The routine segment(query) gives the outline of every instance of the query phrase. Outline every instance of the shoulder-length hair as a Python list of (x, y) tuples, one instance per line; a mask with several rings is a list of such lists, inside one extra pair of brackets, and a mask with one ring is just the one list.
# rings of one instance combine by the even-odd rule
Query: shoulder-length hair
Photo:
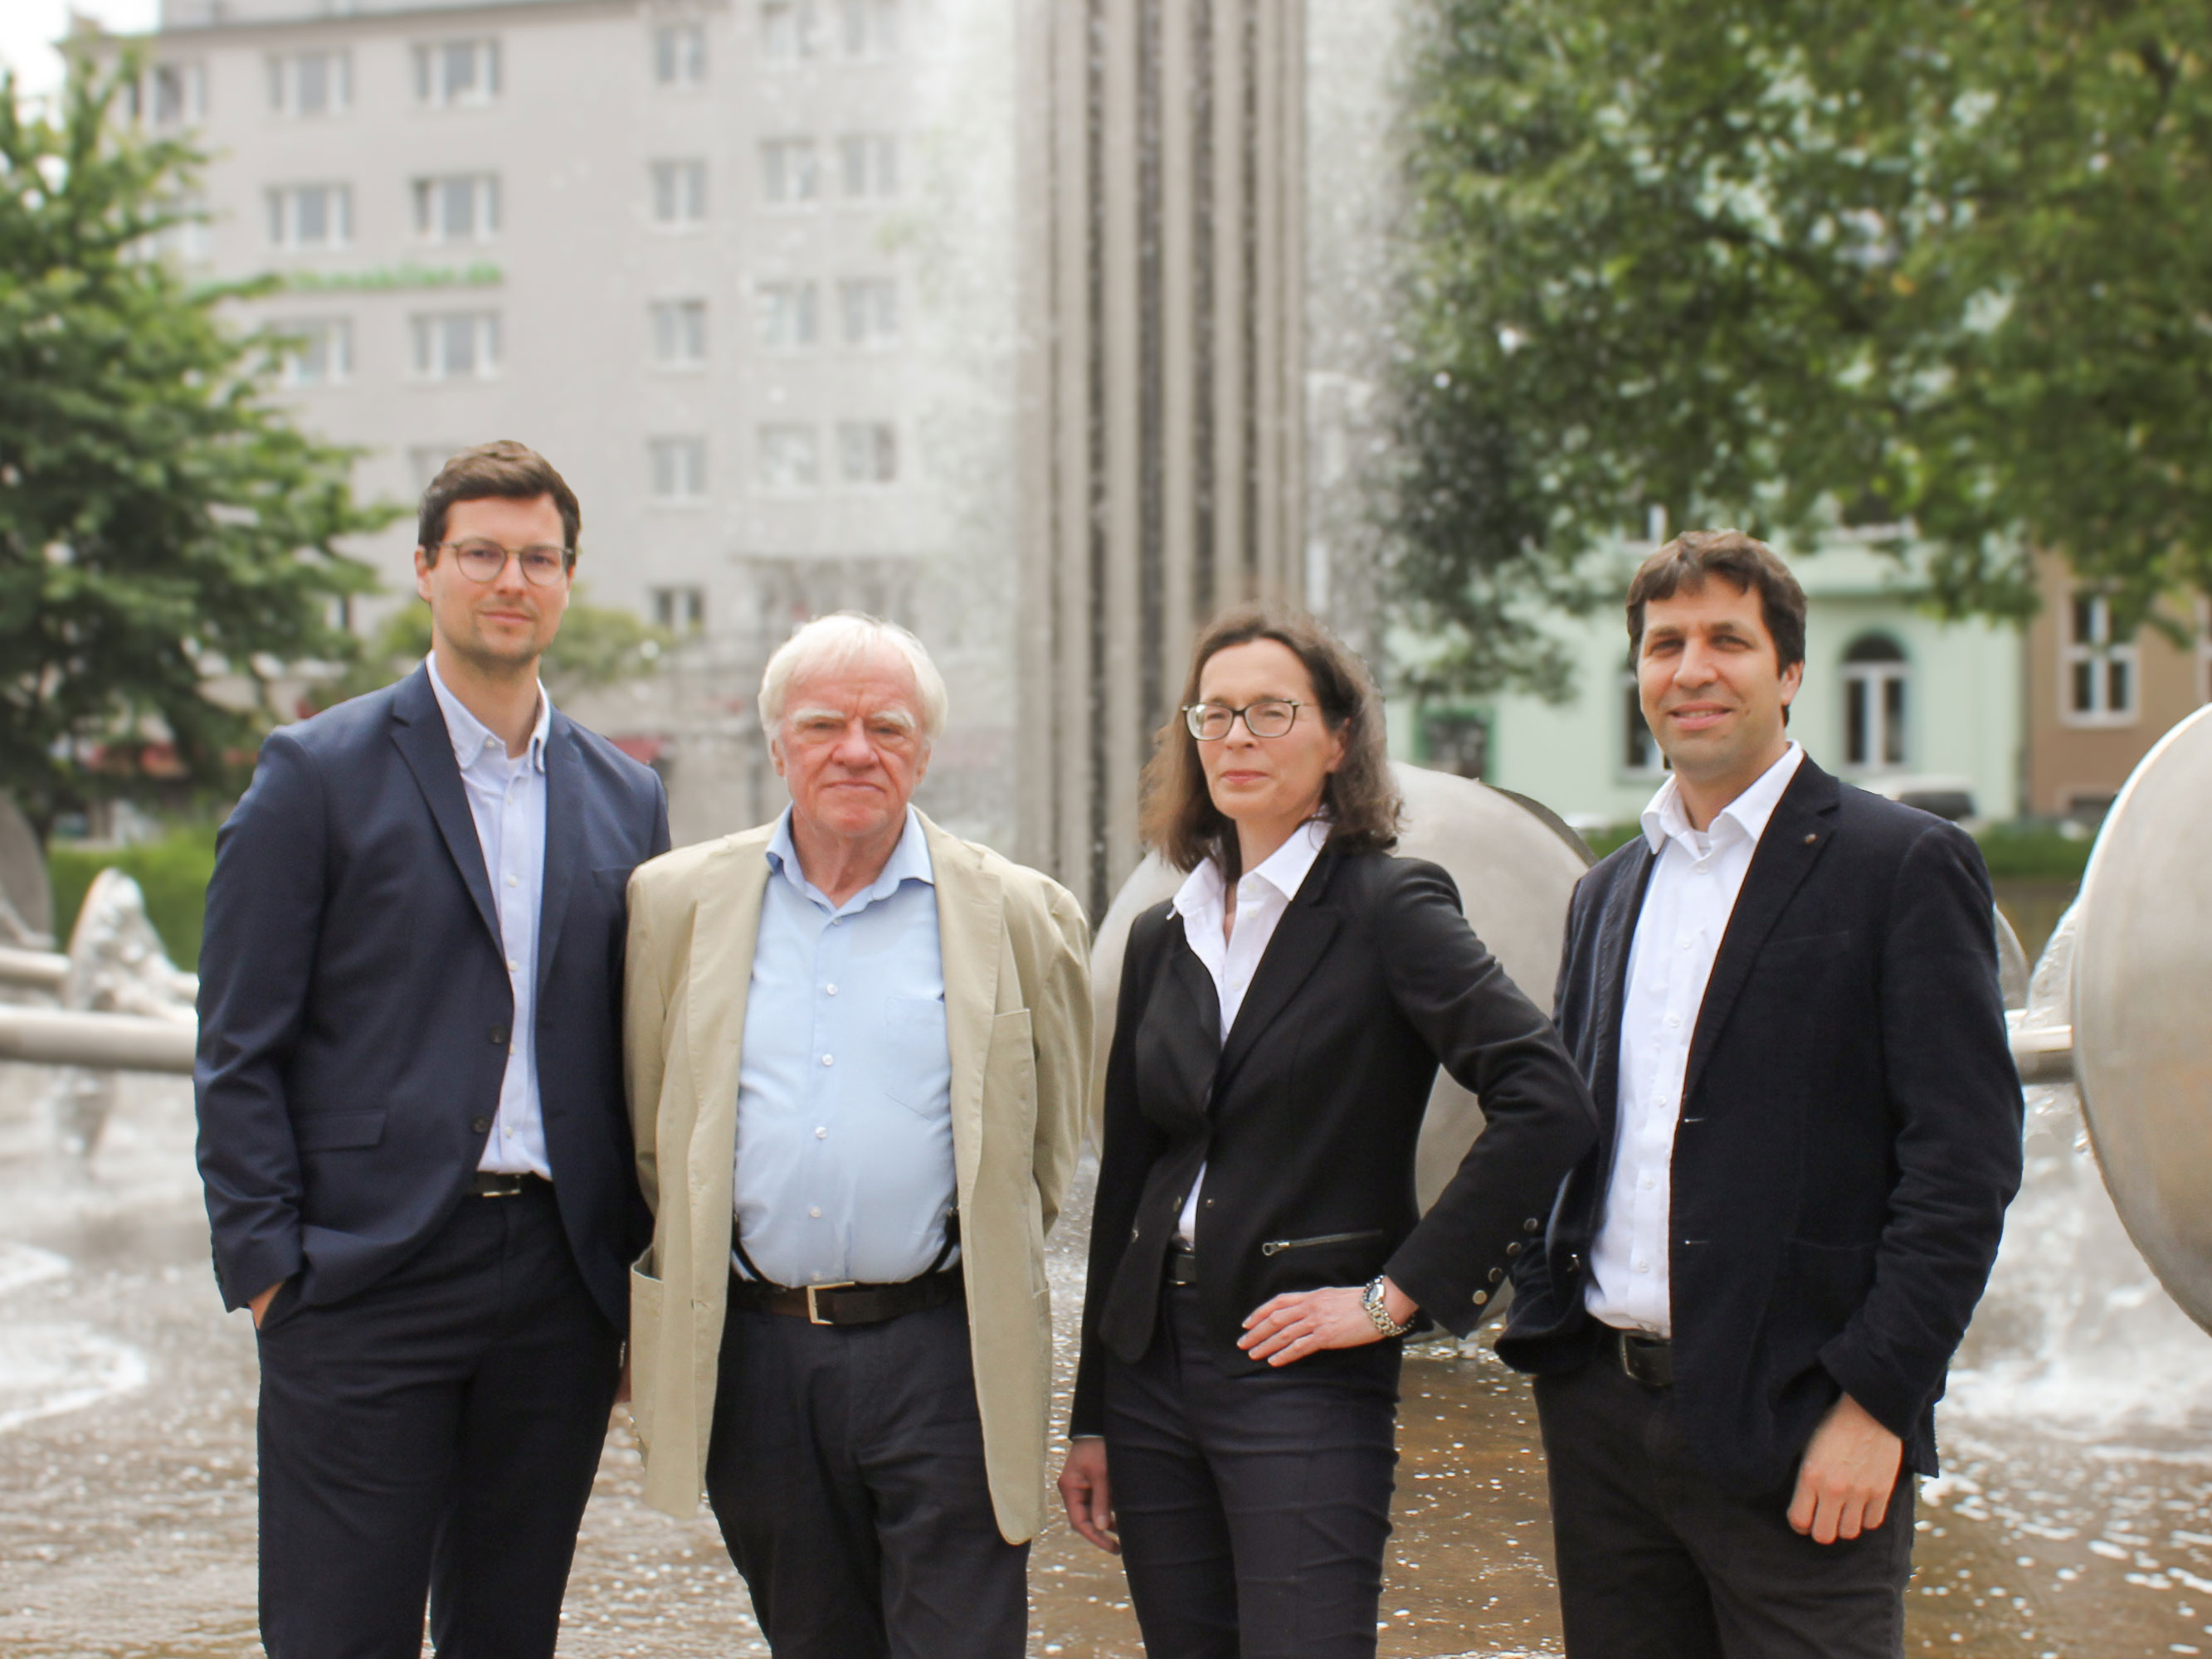
[[(1300, 659), (1312, 684), (1320, 714), (1330, 731), (1344, 738), (1344, 759), (1323, 787), (1322, 810), (1329, 823), (1328, 847), (1346, 851), (1389, 851), (1396, 843), (1402, 803), (1389, 768), (1381, 697), (1363, 661), (1318, 620), (1303, 612), (1262, 605), (1240, 606), (1219, 615), (1200, 632), (1194, 646), (1180, 704), (1196, 702), (1204, 667), (1223, 649), (1266, 638), (1283, 645)], [(1231, 879), (1240, 874), (1239, 845), (1233, 822), (1212, 803), (1195, 740), (1179, 706), (1160, 728), (1141, 783), (1140, 832), (1146, 844), (1176, 869), (1187, 872), (1211, 855)]]

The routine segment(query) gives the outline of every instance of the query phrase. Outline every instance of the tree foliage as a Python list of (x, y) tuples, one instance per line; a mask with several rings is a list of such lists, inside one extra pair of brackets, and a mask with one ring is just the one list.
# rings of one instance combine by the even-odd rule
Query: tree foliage
[(340, 553), (342, 538), (385, 523), (390, 514), (357, 504), (348, 483), (352, 455), (302, 435), (270, 400), (268, 345), (225, 325), (224, 303), (260, 290), (247, 286), (190, 289), (153, 247), (179, 223), (201, 158), (183, 144), (145, 138), (112, 113), (129, 64), (106, 76), (78, 64), (56, 120), (29, 112), (10, 80), (0, 82), (0, 782), (43, 834), (57, 814), (128, 781), (152, 747), (166, 746), (189, 781), (210, 788), (234, 782), (268, 715), (269, 680), (301, 659), (344, 659), (352, 641), (334, 623), (335, 599), (374, 586), (369, 569)]
[(1585, 558), (1664, 507), (1674, 525), (1733, 524), (1802, 547), (1838, 520), (1916, 532), (1934, 599), (1953, 614), (2020, 615), (2033, 606), (2027, 550), (2049, 548), (2112, 590), (2124, 619), (2179, 588), (2212, 588), (2212, 10), (2170, 0), (1432, 0), (1418, 44), (1407, 130), (1413, 228), (1398, 422), (1404, 470), (1394, 512), (1401, 589), (1416, 619), (1456, 647), (1437, 673), (1462, 689), (1547, 667), (1526, 627), (1531, 610), (1567, 598)]

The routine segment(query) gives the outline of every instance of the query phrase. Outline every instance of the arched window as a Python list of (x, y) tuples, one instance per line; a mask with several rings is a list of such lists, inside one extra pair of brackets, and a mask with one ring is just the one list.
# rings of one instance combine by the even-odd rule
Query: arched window
[(1906, 764), (1906, 710), (1910, 668), (1900, 646), (1887, 634), (1867, 634), (1853, 642), (1844, 653), (1845, 764), (1863, 769), (1896, 769)]

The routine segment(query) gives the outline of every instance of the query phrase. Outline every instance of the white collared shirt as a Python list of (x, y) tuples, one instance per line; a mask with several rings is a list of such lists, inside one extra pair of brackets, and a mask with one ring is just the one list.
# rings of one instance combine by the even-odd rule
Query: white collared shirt
[[(1328, 841), (1328, 823), (1319, 816), (1303, 823), (1277, 850), (1237, 882), (1235, 926), (1229, 938), (1224, 938), (1225, 884), (1220, 866), (1212, 859), (1205, 860), (1189, 873), (1175, 896), (1171, 907), (1183, 920), (1187, 940), (1213, 981), (1219, 1006), (1219, 1041), (1224, 1044), (1273, 933)], [(1187, 1247), (1192, 1246), (1205, 1172), (1202, 1165), (1178, 1218), (1177, 1238)]]
[(1707, 982), (1759, 838), (1802, 759), (1803, 750), (1792, 740), (1784, 755), (1699, 832), (1689, 823), (1674, 777), (1667, 778), (1641, 816), (1642, 830), (1656, 857), (1630, 950), (1620, 1041), (1614, 1158), (1600, 1229), (1591, 1248), (1585, 1304), (1593, 1316), (1608, 1325), (1670, 1338), (1672, 1325), (1669, 1273), (1671, 1164), (1688, 1058)]
[(470, 712), (441, 679), (434, 656), (428, 659), (429, 679), (453, 748), (493, 896), (514, 1000), (508, 1052), (495, 1122), (477, 1165), (479, 1170), (551, 1177), (535, 1061), (536, 983), (546, 834), (545, 746), (551, 710), (542, 684), (538, 688), (538, 716), (524, 755), (509, 758), (505, 742)]

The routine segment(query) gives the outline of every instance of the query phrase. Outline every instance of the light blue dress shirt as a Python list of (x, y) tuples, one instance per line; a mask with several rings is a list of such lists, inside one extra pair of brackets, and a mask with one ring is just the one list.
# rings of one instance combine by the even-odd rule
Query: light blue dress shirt
[(876, 882), (837, 908), (804, 876), (786, 810), (766, 854), (770, 866), (750, 977), (739, 1076), (732, 1189), (738, 1237), (761, 1276), (781, 1285), (900, 1282), (926, 1273), (939, 1255), (956, 1187), (942, 956), (933, 869), (919, 817), (909, 807), (903, 834)]
[(535, 1061), (535, 988), (546, 836), (545, 744), (551, 710), (542, 684), (538, 688), (537, 720), (524, 755), (509, 759), (504, 741), (474, 716), (445, 685), (433, 658), (428, 659), (430, 683), (452, 742), (493, 896), (514, 1000), (509, 1048), (495, 1122), (477, 1168), (483, 1171), (533, 1174), (551, 1179)]

